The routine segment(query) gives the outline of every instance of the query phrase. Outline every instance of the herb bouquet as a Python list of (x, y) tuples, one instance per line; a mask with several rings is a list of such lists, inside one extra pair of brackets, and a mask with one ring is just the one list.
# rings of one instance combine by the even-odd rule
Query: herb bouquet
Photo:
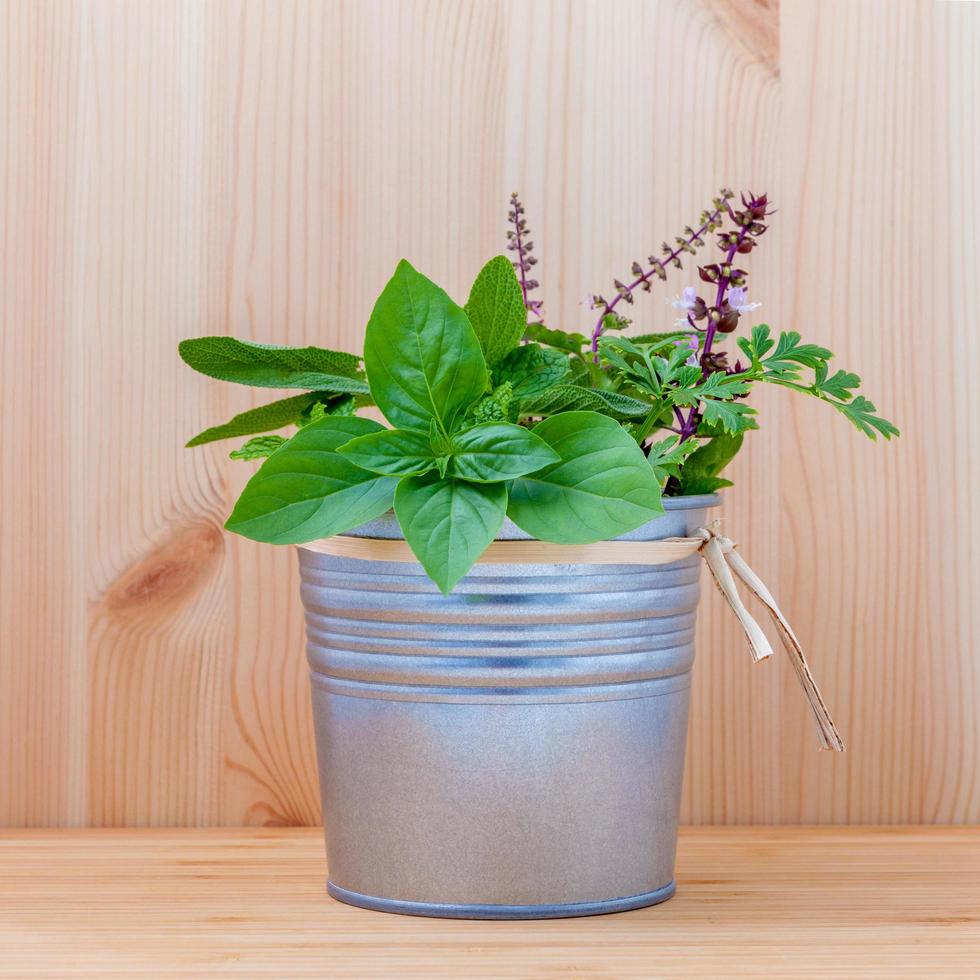
[[(736, 357), (721, 345), (760, 304), (748, 300), (747, 271), (736, 265), (760, 243), (769, 209), (766, 195), (743, 195), (739, 208), (725, 189), (698, 223), (643, 263), (633, 262), (630, 282), (615, 281), (613, 298), (591, 297), (598, 316), (590, 336), (547, 327), (530, 273), (536, 259), (521, 202), (512, 196), (508, 248), (516, 257), (495, 256), (480, 271), (463, 308), (403, 260), (376, 303), (367, 327), (363, 357), (312, 347), (281, 347), (217, 336), (186, 340), (178, 348), (187, 365), (213, 378), (261, 387), (308, 390), (238, 416), (191, 439), (191, 446), (298, 425), (295, 436), (258, 435), (230, 454), (239, 460), (269, 457), (247, 486), (225, 526), (251, 539), (276, 544), (303, 543), (349, 530), (393, 508), (408, 543), (433, 580), (448, 593), (492, 541), (506, 517), (539, 540), (579, 544), (616, 537), (663, 513), (661, 495), (704, 494), (732, 485), (721, 475), (757, 422), (747, 397), (755, 383), (773, 384), (826, 401), (871, 439), (898, 433), (857, 390), (860, 378), (847, 370), (830, 371), (831, 351), (760, 323), (738, 339)], [(698, 266), (701, 288), (688, 285), (673, 303), (679, 314), (671, 330), (628, 337), (621, 332), (630, 325), (621, 308), (703, 245), (715, 234), (722, 261)], [(392, 428), (358, 416), (358, 409), (377, 404)]]
[[(575, 915), (650, 905), (671, 895), (701, 548), (723, 590), (726, 542), (703, 528), (705, 512), (757, 415), (747, 398), (757, 383), (775, 385), (825, 401), (871, 439), (898, 433), (858, 391), (858, 375), (830, 367), (831, 351), (760, 323), (726, 343), (760, 304), (750, 301), (745, 260), (766, 233), (767, 197), (723, 191), (699, 221), (591, 303), (595, 316), (590, 335), (548, 326), (532, 272), (536, 261), (522, 203), (512, 197), (507, 250), (479, 270), (464, 307), (403, 260), (382, 292), (367, 324), (363, 357), (314, 347), (281, 347), (217, 336), (185, 341), (179, 353), (191, 368), (216, 379), (299, 392), (199, 433), (188, 445), (251, 436), (232, 457), (264, 460), (237, 501), (226, 527), (259, 542), (299, 544), (332, 895), (371, 908), (436, 915), (511, 918)], [(722, 254), (673, 300), (676, 318), (666, 331), (627, 336), (627, 307), (706, 245), (711, 236)], [(793, 636), (775, 609), (816, 715), (842, 748)], [(520, 563), (487, 552), (529, 536), (553, 556)], [(661, 563), (649, 548), (668, 538), (683, 551)], [(767, 641), (752, 621), (745, 627), (758, 658)], [(627, 537), (599, 560), (593, 543)], [(631, 544), (647, 550), (630, 568), (622, 564)], [(389, 427), (357, 413), (376, 405)], [(728, 595), (744, 626), (752, 618)], [(265, 433), (296, 426), (292, 436)]]

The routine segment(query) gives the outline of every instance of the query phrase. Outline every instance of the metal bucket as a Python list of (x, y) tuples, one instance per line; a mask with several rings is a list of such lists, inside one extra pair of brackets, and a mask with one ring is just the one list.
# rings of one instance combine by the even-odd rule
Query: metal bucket
[[(560, 917), (626, 910), (661, 902), (674, 894), (674, 865), (701, 559), (697, 556), (666, 566), (477, 564), (446, 598), (415, 564), (337, 558), (299, 548), (331, 896), (369, 909), (434, 916), (503, 919)], [(686, 535), (703, 523), (716, 495), (664, 500), (668, 514), (623, 537), (634, 541)], [(391, 515), (349, 533), (355, 536), (400, 538), (398, 525)], [(499, 538), (528, 538), (508, 521)]]

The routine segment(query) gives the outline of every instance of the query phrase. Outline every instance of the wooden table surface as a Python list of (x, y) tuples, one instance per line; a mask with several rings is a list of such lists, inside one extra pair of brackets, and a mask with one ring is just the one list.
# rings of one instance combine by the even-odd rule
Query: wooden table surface
[(194, 830), (0, 831), (0, 973), (4, 976), (193, 977), (548, 977), (623, 978), (669, 976), (942, 977), (980, 975), (980, 829), (946, 828), (865, 829), (715, 828), (684, 830), (679, 848), (678, 896), (655, 908), (598, 917), (537, 922), (479, 922), (426, 919), (369, 912), (339, 904), (325, 895), (322, 844), (316, 829)]

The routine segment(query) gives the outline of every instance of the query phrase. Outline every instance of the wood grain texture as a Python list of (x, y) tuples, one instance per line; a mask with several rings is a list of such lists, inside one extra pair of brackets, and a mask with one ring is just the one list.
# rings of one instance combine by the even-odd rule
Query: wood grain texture
[(677, 977), (975, 977), (980, 953), (980, 830), (960, 828), (872, 829), (714, 828), (685, 830), (680, 837), (677, 895), (660, 906), (614, 915), (539, 922), (483, 922), (428, 919), (371, 912), (342, 905), (325, 895), (323, 847), (318, 831), (306, 829), (63, 831), (6, 832), (0, 836), (0, 977), (77, 977), (463, 977), (523, 978), (568, 975), (619, 978)]
[[(0, 8), (0, 205), (3, 209), (0, 394), (0, 825), (309, 825), (320, 818), (294, 554), (227, 536), (220, 525), (252, 467), (227, 460), (225, 445), (183, 450), (188, 436), (270, 397), (192, 375), (175, 356), (179, 338), (209, 333), (358, 349), (372, 301), (402, 255), (461, 297), (482, 261), (502, 248), (507, 195), (519, 188), (529, 212), (549, 323), (581, 330), (591, 321), (583, 301), (692, 220), (721, 184), (769, 190), (780, 211), (750, 267), (765, 319), (832, 347), (904, 433), (899, 443), (872, 447), (827, 408), (775, 391), (757, 398), (764, 423), (735, 464), (725, 523), (794, 624), (851, 750), (843, 759), (814, 753), (809, 719), (786, 662), (752, 666), (734, 622), (709, 588), (702, 615), (683, 816), (692, 823), (980, 822), (980, 650), (978, 646), (980, 429), (977, 396), (978, 322), (968, 303), (978, 262), (980, 6), (921, 1), (589, 0), (214, 1), (11, 0)], [(630, 309), (640, 330), (668, 323), (664, 301), (690, 281), (681, 275)]]

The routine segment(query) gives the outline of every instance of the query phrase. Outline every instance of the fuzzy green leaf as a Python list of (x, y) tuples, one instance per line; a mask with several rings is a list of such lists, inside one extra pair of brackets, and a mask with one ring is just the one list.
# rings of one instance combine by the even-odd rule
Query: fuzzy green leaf
[(619, 418), (639, 417), (647, 414), (651, 408), (649, 404), (621, 393), (578, 386), (571, 384), (557, 384), (537, 395), (521, 402), (520, 411), (521, 416), (551, 416), (570, 411), (593, 411)]
[(561, 461), (512, 483), (508, 514), (519, 527), (538, 539), (562, 543), (585, 543), (619, 536), (664, 513), (659, 485), (645, 456), (631, 436), (614, 420), (593, 412), (567, 412), (543, 420), (532, 430), (559, 454)]
[(277, 544), (301, 543), (343, 532), (378, 517), (391, 507), (397, 477), (379, 475), (356, 466), (336, 451), (353, 438), (382, 429), (379, 424), (369, 419), (353, 417), (329, 417), (304, 427), (269, 458), (249, 481), (226, 524), (227, 529), (254, 540)]
[(227, 423), (204, 430), (189, 441), (186, 446), (192, 447), (224, 439), (265, 432), (300, 423), (304, 413), (320, 400), (333, 398), (329, 393), (311, 392), (277, 401), (236, 415)]
[(511, 261), (505, 256), (499, 255), (487, 262), (474, 281), (465, 310), (483, 350), (487, 364), (492, 368), (518, 345), (525, 332), (527, 314), (520, 285)]
[(359, 376), (359, 359), (353, 355), (314, 347), (289, 347), (264, 344), (220, 336), (183, 340), (178, 347), (181, 358), (196, 371), (213, 378), (252, 386), (276, 388), (299, 388), (347, 394), (367, 394), (368, 386)]
[(534, 472), (559, 460), (558, 454), (538, 436), (526, 428), (508, 423), (489, 423), (476, 426), (454, 435), (452, 441), (452, 454), (449, 471), (452, 476), (480, 483), (505, 481)]
[(405, 478), (399, 483), (395, 492), (395, 512), (407, 542), (426, 572), (444, 594), (448, 594), (493, 540), (503, 523), (507, 505), (507, 489), (504, 483), (478, 484), (452, 478), (440, 478), (435, 472), (422, 476)]
[(493, 371), (494, 383), (501, 384), (508, 381), (511, 385), (514, 398), (518, 401), (533, 397), (565, 379), (569, 374), (569, 361), (567, 356), (560, 351), (544, 348), (536, 344), (527, 344), (510, 351)]
[(476, 403), (488, 389), (489, 377), (480, 344), (466, 315), (441, 289), (403, 260), (379, 297), (367, 326), (365, 342), (365, 363), (372, 396), (392, 426), (427, 432), (433, 419), (444, 432), (450, 432), (470, 407)]

